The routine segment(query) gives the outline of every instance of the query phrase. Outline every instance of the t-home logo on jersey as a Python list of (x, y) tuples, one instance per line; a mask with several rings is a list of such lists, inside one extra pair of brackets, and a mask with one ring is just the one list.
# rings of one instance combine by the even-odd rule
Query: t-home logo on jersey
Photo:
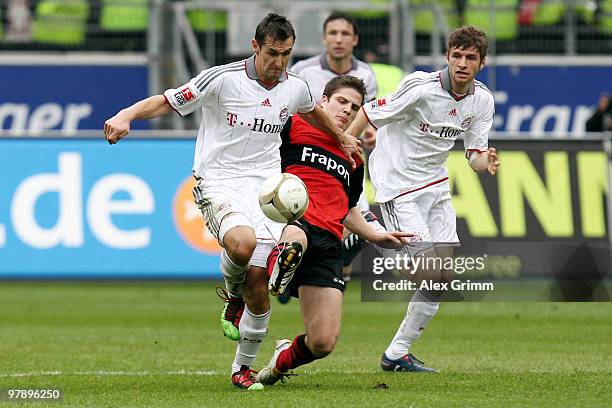
[(226, 117), (228, 122), (229, 126), (233, 127), (237, 125), (244, 126), (250, 128), (253, 132), (272, 133), (280, 133), (282, 129), (283, 125), (281, 124), (270, 123), (266, 122), (264, 118), (253, 118), (247, 121), (239, 120), (238, 115), (234, 113), (228, 112)]
[(433, 126), (433, 127), (429, 124), (425, 122), (420, 122), (419, 128), (422, 133), (427, 134), (441, 138), (456, 139), (460, 134), (464, 132), (464, 130), (451, 127), (447, 126)]

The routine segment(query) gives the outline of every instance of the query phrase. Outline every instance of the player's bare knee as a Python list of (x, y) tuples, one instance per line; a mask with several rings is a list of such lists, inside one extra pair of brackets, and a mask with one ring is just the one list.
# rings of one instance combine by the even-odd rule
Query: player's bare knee
[(240, 265), (245, 265), (249, 262), (257, 244), (256, 236), (252, 228), (244, 226), (238, 226), (230, 229), (224, 234), (223, 241), (223, 245), (225, 249), (234, 262)]
[(307, 238), (305, 232), (300, 228), (296, 226), (292, 225), (287, 225), (284, 229), (282, 235), (281, 241), (289, 242), (296, 241), (300, 241), (305, 251), (307, 245)]
[(442, 271), (441, 278), (442, 282), (450, 282), (455, 278), (455, 274), (454, 270), (450, 269), (446, 269)]
[(443, 267), (443, 259), (437, 256), (436, 252), (430, 252), (424, 256), (420, 274), (423, 278), (423, 279), (431, 281), (438, 282), (441, 280)]
[(413, 278), (418, 282), (426, 281), (439, 282), (441, 278), (441, 274), (439, 270), (435, 268), (420, 268), (417, 269)]
[(320, 358), (324, 357), (330, 354), (334, 350), (337, 340), (337, 336), (329, 334), (319, 334), (312, 336), (308, 336), (308, 340), (307, 345), (311, 352), (315, 357)]
[(226, 249), (231, 258), (237, 263), (241, 265), (245, 265), (249, 262), (257, 244), (255, 237), (244, 236), (240, 236), (232, 238), (226, 245)]
[(247, 243), (239, 243), (234, 249), (231, 253), (232, 258), (237, 260), (240, 264), (245, 265), (249, 262), (256, 246), (252, 246)]
[(442, 278), (442, 270), (439, 268), (433, 268), (428, 271), (428, 276), (431, 280), (436, 282), (440, 282)]

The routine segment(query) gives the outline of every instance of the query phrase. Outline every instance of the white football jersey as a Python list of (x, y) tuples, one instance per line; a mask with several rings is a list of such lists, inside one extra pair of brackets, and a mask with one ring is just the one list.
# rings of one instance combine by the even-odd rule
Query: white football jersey
[(429, 73), (417, 71), (404, 78), (394, 93), (367, 104), (363, 108), (371, 124), (378, 129), (376, 146), (369, 159), (369, 170), (372, 181), (376, 189), (376, 202), (386, 202), (401, 195), (443, 182), (448, 179), (446, 164), (447, 157), (458, 136), (463, 135), (466, 158), (470, 151), (486, 151), (488, 147), (488, 134), (493, 124), (494, 106), (493, 95), (484, 84), (476, 80), (466, 96), (459, 97), (451, 91), (450, 75), (447, 68), (441, 71)]
[(183, 117), (201, 106), (203, 118), (197, 137), (193, 169), (194, 175), (209, 182), (220, 181), (239, 177), (254, 176), (265, 178), (275, 172), (280, 172), (280, 150), (281, 140), (280, 133), (288, 117), (296, 112), (305, 113), (312, 111), (315, 106), (307, 84), (303, 79), (287, 70), (273, 87), (269, 88), (259, 80), (255, 67), (255, 55), (248, 59), (207, 69), (177, 89), (169, 89), (164, 92), (164, 96), (170, 105)]
[(326, 58), (326, 53), (297, 62), (291, 69), (293, 71), (304, 78), (309, 85), (316, 103), (320, 104), (324, 89), (328, 81), (339, 75), (349, 75), (354, 76), (363, 80), (367, 88), (366, 102), (375, 98), (378, 92), (376, 78), (373, 70), (368, 64), (353, 57), (351, 69), (347, 72), (339, 73), (332, 70), (329, 65)]

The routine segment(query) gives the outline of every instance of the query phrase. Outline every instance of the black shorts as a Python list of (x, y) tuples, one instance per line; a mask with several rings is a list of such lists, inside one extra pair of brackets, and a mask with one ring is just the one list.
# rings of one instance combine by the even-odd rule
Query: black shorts
[(307, 237), (308, 245), (299, 267), (289, 285), (290, 294), (294, 297), (298, 297), (298, 288), (302, 285), (309, 285), (336, 288), (344, 292), (345, 284), (343, 279), (342, 266), (342, 246), (341, 242), (333, 233), (309, 223), (304, 220), (300, 220), (290, 224), (298, 227), (304, 231)]

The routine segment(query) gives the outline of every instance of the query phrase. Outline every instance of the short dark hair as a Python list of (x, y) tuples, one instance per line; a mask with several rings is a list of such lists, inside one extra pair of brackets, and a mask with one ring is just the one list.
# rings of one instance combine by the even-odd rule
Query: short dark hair
[(273, 13), (269, 13), (257, 26), (255, 34), (255, 40), (261, 47), (264, 43), (267, 36), (274, 41), (284, 41), (291, 37), (295, 41), (296, 37), (292, 22), (286, 17)]
[(478, 52), (480, 54), (481, 60), (484, 60), (487, 54), (488, 46), (486, 35), (483, 31), (471, 26), (462, 26), (452, 31), (449, 37), (447, 45), (447, 54), (452, 48), (467, 49), (474, 47)]
[(361, 106), (365, 102), (365, 98), (367, 93), (367, 89), (366, 86), (362, 80), (353, 76), (347, 75), (340, 75), (342, 76), (337, 76), (332, 79), (328, 81), (323, 92), (323, 96), (326, 96), (328, 99), (341, 89), (344, 88), (350, 88), (355, 90), (361, 95), (362, 99)]
[(349, 14), (337, 11), (334, 11), (328, 16), (324, 22), (323, 27), (323, 33), (325, 34), (326, 27), (329, 22), (337, 20), (344, 20), (350, 24), (353, 28), (354, 34), (357, 35), (358, 33), (358, 29), (355, 21), (351, 15)]

